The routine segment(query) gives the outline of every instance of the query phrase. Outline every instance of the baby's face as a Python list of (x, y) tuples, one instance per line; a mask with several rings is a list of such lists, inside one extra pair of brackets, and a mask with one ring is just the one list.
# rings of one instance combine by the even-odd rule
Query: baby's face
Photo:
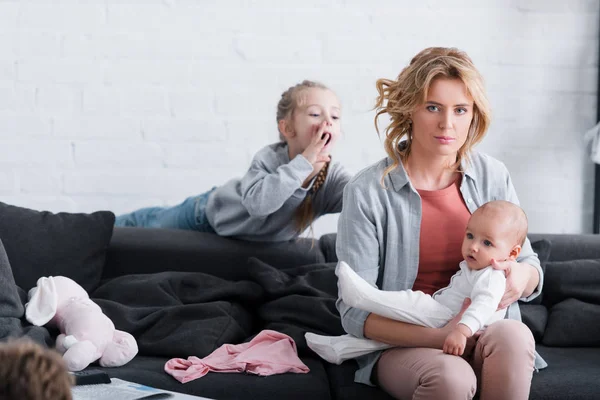
[(500, 218), (487, 216), (480, 213), (476, 213), (471, 216), (468, 224), (462, 246), (462, 255), (470, 269), (477, 270), (482, 269), (490, 265), (492, 259), (499, 261), (508, 259), (515, 245), (514, 240), (514, 234), (506, 227), (506, 223)]

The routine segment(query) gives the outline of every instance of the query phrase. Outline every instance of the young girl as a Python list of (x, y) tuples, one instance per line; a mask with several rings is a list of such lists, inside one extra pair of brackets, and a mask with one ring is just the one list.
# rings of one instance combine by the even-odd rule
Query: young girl
[(255, 241), (286, 241), (296, 238), (322, 214), (341, 212), (343, 188), (351, 177), (338, 163), (331, 163), (331, 153), (341, 134), (340, 122), (341, 108), (336, 95), (325, 86), (319, 83), (306, 80), (292, 87), (283, 93), (277, 107), (277, 120), (281, 141), (263, 148), (255, 155), (248, 171), (241, 179), (233, 179), (224, 184), (205, 193), (187, 198), (182, 204), (172, 207), (157, 207), (145, 208), (117, 217), (115, 226), (130, 226), (185, 229), (215, 233), (219, 235)]

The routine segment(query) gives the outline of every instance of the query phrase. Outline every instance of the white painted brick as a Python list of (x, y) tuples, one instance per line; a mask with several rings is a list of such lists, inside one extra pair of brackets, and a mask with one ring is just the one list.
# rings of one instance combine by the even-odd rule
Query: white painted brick
[(565, 92), (596, 93), (597, 89), (597, 80), (598, 74), (597, 67), (581, 67), (577, 68), (569, 67), (546, 67), (542, 68), (538, 65), (531, 66), (485, 65), (478, 67), (486, 78), (486, 85), (489, 92), (506, 91), (504, 92), (524, 90), (530, 93)]
[(0, 173), (0, 194), (10, 194), (15, 192), (17, 188), (16, 180), (15, 175), (12, 171), (8, 170), (2, 170)]
[(216, 98), (214, 91), (211, 89), (202, 88), (194, 91), (186, 90), (171, 90), (168, 94), (168, 98), (170, 106), (170, 113), (176, 117), (197, 117), (214, 115)]
[(111, 87), (97, 86), (92, 86), (83, 90), (82, 99), (82, 112), (87, 115), (104, 116), (112, 116), (119, 115), (121, 111), (120, 102), (120, 90)]
[[(215, 185), (215, 170), (209, 171), (197, 171), (175, 170), (169, 171), (162, 169), (149, 168), (139, 169), (121, 169), (112, 171), (101, 170), (95, 171), (71, 172), (65, 173), (65, 193), (70, 194), (88, 195), (95, 194), (103, 196), (109, 195), (128, 196), (146, 196), (154, 198), (158, 196), (165, 196), (170, 193), (184, 193), (190, 195), (208, 190)], [(146, 206), (157, 205), (153, 202), (147, 202)]]
[(232, 86), (228, 87), (223, 87), (216, 95), (216, 113), (229, 116), (234, 115), (264, 119), (276, 117), (276, 109), (277, 103), (281, 97), (281, 91), (270, 88), (258, 89), (252, 89), (245, 87), (239, 87)]
[(53, 120), (53, 135), (60, 138), (95, 139), (117, 141), (125, 141), (141, 139), (142, 135), (139, 121), (135, 119), (123, 118), (113, 116), (109, 118), (97, 117), (63, 118)]
[(164, 91), (159, 89), (133, 88), (126, 88), (121, 91), (120, 97), (121, 111), (122, 116), (165, 116), (170, 115), (168, 104), (167, 97)]
[(64, 167), (72, 165), (71, 146), (69, 142), (54, 140), (40, 139), (34, 140), (0, 140), (0, 164), (15, 164), (23, 166), (42, 165), (52, 165)]
[(16, 102), (15, 107), (16, 113), (21, 114), (25, 114), (32, 113), (36, 111), (36, 99), (37, 91), (36, 87), (31, 85), (17, 83), (14, 85), (15, 97)]
[(226, 123), (227, 127), (227, 135), (230, 142), (234, 142), (237, 146), (246, 146), (251, 154), (255, 154), (260, 149), (268, 144), (279, 141), (279, 136), (275, 112), (271, 118), (267, 119), (239, 119), (229, 118)]
[(182, 86), (189, 85), (190, 79), (190, 68), (189, 64), (185, 62), (157, 61), (117, 61), (106, 64), (104, 82), (110, 85), (157, 85)]
[(591, 13), (599, 11), (599, 3), (595, 0), (573, 0), (569, 1), (553, 0), (513, 0), (514, 6), (519, 10), (529, 12), (533, 11), (540, 12), (563, 13), (578, 12)]
[(26, 169), (19, 171), (18, 175), (20, 190), (22, 194), (32, 194), (36, 195), (41, 194), (55, 194), (59, 195), (62, 191), (62, 178), (60, 170), (52, 168), (48, 169)]
[(101, 4), (42, 4), (22, 3), (20, 8), (18, 24), (21, 28), (25, 30), (40, 32), (94, 32), (103, 29), (106, 25), (105, 5)]
[(322, 41), (317, 38), (308, 37), (300, 35), (296, 36), (283, 36), (278, 37), (241, 34), (235, 39), (235, 48), (237, 53), (243, 61), (255, 62), (259, 60), (263, 62), (284, 63), (314, 63), (322, 60), (323, 50)]
[(177, 27), (174, 23), (173, 16), (174, 12), (173, 8), (169, 7), (165, 4), (109, 4), (107, 8), (107, 30), (111, 32), (135, 32), (137, 30), (143, 32), (154, 32), (161, 27)]
[(16, 73), (15, 62), (11, 60), (0, 60), (0, 82), (5, 81), (11, 81), (15, 80), (16, 76)]
[(73, 115), (81, 111), (81, 94), (79, 90), (67, 85), (52, 85), (40, 87), (37, 91), (36, 103), (39, 111), (45, 115)]
[(77, 212), (77, 206), (73, 200), (67, 197), (62, 196), (58, 197), (54, 195), (40, 195), (32, 196), (23, 194), (21, 195), (10, 195), (0, 196), (0, 201), (13, 205), (39, 211), (49, 211), (54, 213), (63, 212)]
[(12, 31), (16, 30), (19, 11), (20, 2), (0, 2), (0, 32), (8, 31)]
[(51, 33), (45, 32), (41, 33), (35, 32), (22, 31), (15, 35), (14, 46), (16, 56), (21, 60), (25, 59), (44, 60), (50, 58), (55, 59), (61, 56), (61, 36), (57, 33)]
[(157, 167), (162, 166), (162, 150), (160, 146), (154, 143), (138, 142), (116, 142), (94, 141), (77, 141), (74, 145), (74, 158), (77, 166), (99, 166), (104, 165), (117, 166), (140, 166)]
[(563, 93), (533, 94), (526, 96), (517, 96), (505, 94), (498, 99), (502, 101), (493, 101), (494, 113), (495, 118), (502, 119), (517, 119), (523, 121), (530, 119), (541, 121), (550, 121), (560, 114), (567, 114), (586, 121), (594, 120), (596, 115), (596, 96), (592, 94), (582, 93)]
[[(0, 60), (7, 61), (13, 61), (15, 54), (14, 50), (15, 34), (11, 32), (2, 32), (0, 27), (0, 49), (3, 49), (0, 53)], [(2, 3), (0, 3), (0, 11), (1, 7)]]
[(529, 121), (515, 120), (493, 120), (489, 130), (480, 146), (481, 150), (487, 152), (508, 147), (506, 143), (519, 143), (519, 146), (527, 148), (540, 146), (544, 143), (560, 143), (565, 151), (583, 148), (583, 134), (592, 127), (596, 122), (592, 119), (579, 119), (575, 121), (563, 120), (556, 121), (550, 120), (541, 121), (533, 120)]
[(151, 141), (182, 142), (221, 142), (227, 140), (227, 129), (224, 120), (180, 119), (150, 119), (143, 121), (142, 126), (143, 134), (145, 139)]
[(578, 39), (558, 39), (554, 40), (542, 39), (532, 39), (534, 40), (522, 39), (516, 41), (512, 39), (494, 40), (489, 42), (489, 47), (495, 51), (487, 51), (482, 58), (489, 64), (511, 65), (562, 66), (583, 68), (598, 65), (598, 52), (597, 39)]
[(51, 125), (50, 121), (35, 115), (0, 115), (0, 137), (9, 138), (17, 138), (41, 136), (49, 136), (51, 132)]
[(89, 58), (137, 61), (141, 60), (154, 61), (162, 60), (166, 61), (183, 60), (207, 60), (220, 61), (234, 58), (235, 54), (232, 48), (233, 34), (212, 35), (204, 32), (186, 32), (184, 36), (180, 33), (164, 30), (159, 32), (146, 30), (136, 31), (134, 27), (138, 26), (139, 19), (132, 19), (129, 24), (130, 29), (122, 33), (116, 33), (81, 35), (73, 34), (65, 36), (62, 51), (63, 57), (74, 58)]
[(100, 197), (92, 195), (88, 196), (69, 196), (77, 205), (77, 209), (81, 212), (86, 212), (88, 213), (100, 210), (108, 210), (118, 215), (136, 210), (143, 207), (147, 207), (151, 205), (158, 206), (162, 206), (165, 201), (157, 197), (139, 197), (135, 196), (107, 197), (102, 196)]
[(562, 40), (569, 39), (597, 39), (599, 32), (598, 17), (597, 13), (587, 13), (583, 14), (575, 13), (537, 13), (523, 13), (523, 26), (530, 28), (521, 30), (523, 37), (538, 38), (543, 38), (547, 40), (553, 40), (558, 39)]
[(0, 87), (0, 111), (13, 110), (15, 109), (16, 97), (14, 89), (11, 87)]
[(60, 61), (48, 61), (21, 61), (17, 62), (17, 78), (20, 82), (42, 84), (52, 84), (89, 83), (96, 84), (101, 82), (103, 75), (102, 68), (97, 62), (91, 61), (82, 62)]
[[(281, 75), (287, 76), (287, 70), (294, 66), (287, 66), (283, 67), (277, 64), (252, 64), (251, 68), (245, 63), (226, 63), (202, 62), (202, 63), (191, 63), (191, 84), (198, 87), (203, 91), (210, 90), (221, 90), (225, 88), (231, 87), (233, 76), (237, 86), (241, 86), (251, 84), (261, 89), (267, 87), (277, 86)], [(291, 85), (291, 83), (286, 82), (286, 87)], [(295, 78), (292, 82), (296, 82)]]
[(241, 167), (249, 165), (252, 156), (245, 146), (237, 146), (232, 143), (228, 145), (224, 144), (195, 144), (191, 143), (177, 144), (168, 143), (163, 145), (165, 156), (165, 163), (167, 167), (193, 167), (202, 170), (208, 170), (212, 168), (217, 168), (226, 167), (233, 165)]

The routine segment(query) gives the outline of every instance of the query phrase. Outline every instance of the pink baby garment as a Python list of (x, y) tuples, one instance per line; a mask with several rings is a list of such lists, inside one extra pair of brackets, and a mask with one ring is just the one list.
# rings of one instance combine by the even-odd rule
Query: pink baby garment
[(193, 356), (188, 357), (188, 359), (174, 358), (166, 362), (165, 371), (179, 381), (183, 383), (202, 377), (211, 371), (228, 373), (235, 372), (244, 372), (264, 376), (287, 372), (302, 373), (309, 373), (309, 368), (298, 358), (295, 342), (289, 336), (273, 330), (263, 330), (249, 342), (235, 345), (225, 344), (203, 359)]

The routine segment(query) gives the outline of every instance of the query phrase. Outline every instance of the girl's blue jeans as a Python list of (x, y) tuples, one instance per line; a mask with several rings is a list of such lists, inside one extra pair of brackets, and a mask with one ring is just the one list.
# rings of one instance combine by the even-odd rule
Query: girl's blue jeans
[(207, 192), (199, 195), (189, 197), (180, 204), (172, 207), (152, 207), (144, 208), (125, 214), (116, 217), (115, 226), (136, 227), (161, 228), (166, 228), (192, 230), (204, 232), (216, 233), (207, 220), (205, 209), (209, 197), (215, 188)]

